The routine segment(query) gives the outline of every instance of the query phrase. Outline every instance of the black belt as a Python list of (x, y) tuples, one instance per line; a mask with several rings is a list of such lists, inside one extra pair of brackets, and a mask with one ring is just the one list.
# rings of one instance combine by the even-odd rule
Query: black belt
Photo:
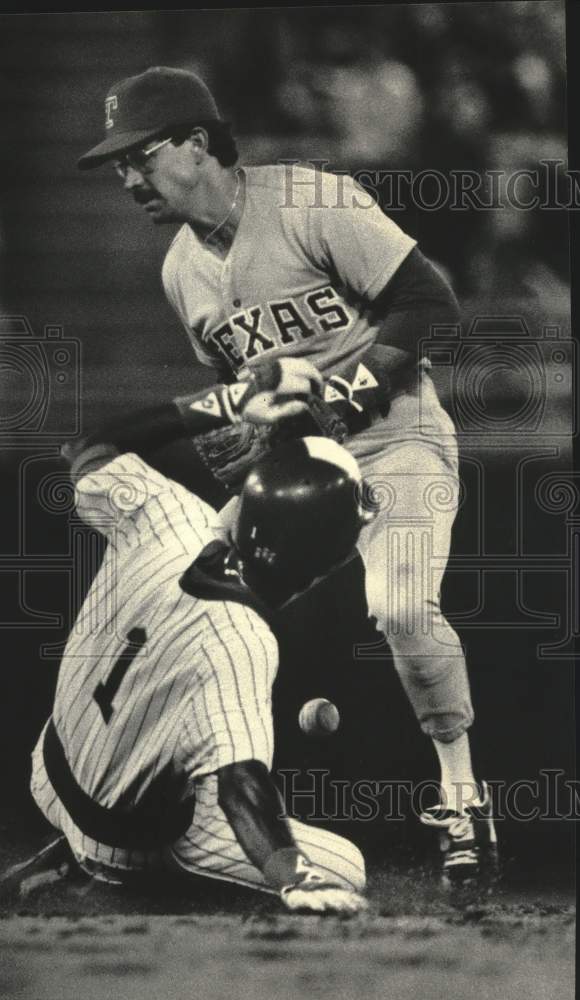
[[(43, 745), (43, 753), (46, 772), (54, 791), (75, 824), (87, 837), (113, 848), (143, 850), (156, 850), (171, 843), (184, 833), (190, 825), (193, 817), (195, 802), (194, 795), (181, 803), (170, 797), (167, 780), (164, 787), (159, 781), (146, 792), (143, 801), (126, 808), (101, 806), (85, 793), (76, 780), (66, 758), (63, 747), (51, 717), (46, 727)], [(160, 775), (161, 782), (165, 776)]]

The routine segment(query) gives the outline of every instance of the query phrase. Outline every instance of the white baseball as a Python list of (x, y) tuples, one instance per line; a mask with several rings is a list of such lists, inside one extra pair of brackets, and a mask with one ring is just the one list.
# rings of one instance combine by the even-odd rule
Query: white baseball
[(300, 727), (305, 734), (325, 736), (335, 733), (340, 723), (340, 715), (336, 706), (328, 700), (323, 698), (316, 698), (310, 700), (303, 705), (299, 713), (298, 720)]

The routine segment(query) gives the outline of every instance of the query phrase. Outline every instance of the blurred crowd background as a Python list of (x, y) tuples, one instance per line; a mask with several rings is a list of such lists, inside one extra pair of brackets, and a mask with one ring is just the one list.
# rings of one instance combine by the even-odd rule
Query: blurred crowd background
[[(327, 161), (329, 170), (370, 171), (474, 171), (483, 178), (479, 197), (485, 198), (488, 171), (537, 170), (541, 159), (560, 160), (558, 196), (567, 203), (564, 0), (512, 1), (486, 3), (408, 3), (377, 6), (194, 12), (150, 12), (3, 16), (0, 35), (2, 124), (0, 228), (1, 300), (13, 310), (22, 299), (38, 321), (71, 320), (81, 332), (89, 309), (106, 323), (113, 306), (119, 315), (143, 275), (158, 295), (158, 260), (172, 233), (157, 234), (140, 219), (109, 170), (83, 177), (75, 169), (76, 158), (102, 135), (104, 96), (111, 82), (155, 64), (179, 65), (199, 71), (214, 90), (223, 115), (232, 121), (245, 162), (271, 162), (281, 158)], [(447, 272), (462, 300), (503, 299), (552, 312), (568, 311), (568, 238), (566, 210), (521, 210), (507, 205), (493, 210), (454, 210), (447, 203), (433, 212), (416, 204), (405, 182), (395, 210), (387, 183), (374, 188), (390, 213)], [(538, 188), (518, 187), (521, 198), (544, 194), (545, 171), (540, 170)], [(423, 197), (431, 202), (438, 193), (426, 183)], [(103, 284), (117, 303), (101, 301)], [(158, 304), (150, 304), (159, 322)]]
[[(436, 171), (473, 170), (482, 175), (489, 170), (536, 169), (541, 158), (566, 160), (565, 117), (565, 15), (563, 3), (546, 2), (468, 3), (411, 3), (388, 6), (286, 11), (269, 17), (257, 13), (236, 17), (221, 45), (196, 54), (189, 62), (209, 78), (246, 137), (249, 156), (261, 161), (296, 156), (330, 160), (330, 169)], [(506, 209), (490, 212), (416, 209), (404, 193), (405, 208), (392, 214), (419, 238), (427, 251), (449, 268), (460, 294), (558, 295), (567, 279), (568, 255), (565, 213), (531, 212)], [(188, 62), (187, 16), (176, 16), (167, 25), (178, 61)], [(383, 184), (387, 211), (394, 204)], [(425, 200), (436, 199), (436, 193), (425, 190)]]

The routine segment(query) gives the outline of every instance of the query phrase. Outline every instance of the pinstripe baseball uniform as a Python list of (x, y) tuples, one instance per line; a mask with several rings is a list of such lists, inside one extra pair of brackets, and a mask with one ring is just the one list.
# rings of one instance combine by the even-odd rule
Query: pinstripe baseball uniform
[[(135, 454), (123, 454), (94, 472), (83, 475), (76, 485), (77, 511), (87, 524), (103, 533), (109, 540), (105, 555), (68, 640), (58, 676), (53, 713), (33, 752), (32, 794), (50, 823), (64, 832), (78, 860), (94, 875), (112, 881), (115, 871), (168, 866), (263, 887), (263, 875), (248, 861), (217, 802), (217, 769), (252, 758), (271, 768), (273, 748), (271, 692), (278, 664), (277, 640), (250, 601), (224, 599), (224, 593), (202, 569), (205, 554), (216, 548), (215, 511), (183, 487), (156, 472)], [(167, 844), (154, 847), (113, 847), (81, 832), (57, 796), (47, 775), (46, 732), (53, 724), (74, 779), (90, 800), (110, 809), (141, 809), (154, 796), (168, 807), (195, 799), (195, 809), (188, 828)], [(290, 821), (297, 841), (315, 862), (356, 888), (362, 885), (364, 865), (357, 849), (342, 838)], [(203, 580), (203, 587), (183, 583), (186, 570)]]
[[(379, 335), (382, 321), (371, 307), (416, 245), (352, 178), (290, 165), (239, 168), (244, 181), (245, 201), (237, 232), (225, 260), (215, 257), (186, 223), (179, 231), (166, 256), (162, 274), (166, 295), (183, 323), (197, 357), (203, 364), (228, 367), (238, 375), (264, 357), (305, 356), (325, 375), (339, 374), (363, 356)], [(426, 362), (418, 363), (423, 372), (418, 386), (396, 396), (387, 416), (344, 442), (383, 502), (377, 519), (360, 534), (359, 550), (365, 564), (368, 608), (389, 641), (397, 669), (424, 732), (444, 742), (451, 742), (468, 728), (473, 718), (466, 667), (460, 640), (440, 611), (440, 588), (450, 551), (451, 533), (458, 502), (457, 444), (453, 424), (439, 402)]]

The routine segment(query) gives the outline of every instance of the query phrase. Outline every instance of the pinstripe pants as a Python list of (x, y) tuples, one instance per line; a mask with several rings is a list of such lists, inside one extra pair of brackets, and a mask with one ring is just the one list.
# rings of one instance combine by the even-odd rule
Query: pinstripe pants
[[(170, 865), (186, 872), (192, 872), (242, 884), (272, 892), (265, 884), (261, 872), (249, 862), (238, 842), (232, 829), (217, 802), (217, 778), (212, 775), (197, 785), (196, 811), (191, 828), (167, 851), (167, 859)], [(365, 868), (363, 856), (355, 845), (339, 835), (290, 819), (289, 823), (297, 845), (312, 862), (327, 872), (329, 876), (350, 888), (360, 891), (365, 887)]]
[[(50, 823), (64, 833), (79, 864), (90, 875), (100, 881), (121, 884), (130, 873), (169, 870), (186, 875), (204, 876), (269, 892), (275, 891), (265, 884), (262, 873), (248, 860), (218, 802), (217, 777), (213, 774), (196, 781), (196, 804), (193, 822), (184, 835), (162, 851), (121, 850), (97, 842), (84, 835), (73, 822), (52, 790), (45, 773), (42, 757), (35, 754), (31, 791), (36, 802)], [(339, 835), (290, 819), (289, 823), (297, 845), (312, 862), (327, 872), (330, 877), (349, 888), (361, 891), (365, 885), (365, 866), (362, 854), (354, 844)]]

